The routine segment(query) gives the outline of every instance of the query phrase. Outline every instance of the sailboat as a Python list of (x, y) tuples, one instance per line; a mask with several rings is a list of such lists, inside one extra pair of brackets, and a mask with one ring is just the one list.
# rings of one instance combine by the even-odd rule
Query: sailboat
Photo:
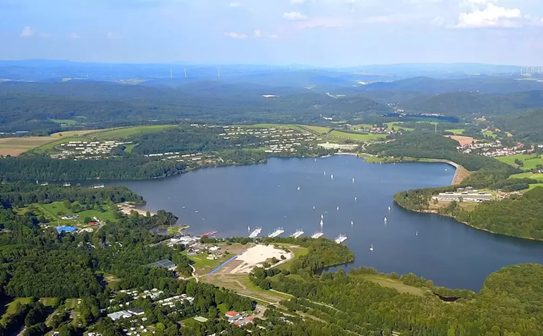
[(324, 176), (326, 176), (326, 171), (324, 171)]
[(324, 218), (323, 214), (321, 214), (321, 220)]
[(384, 222), (386, 225), (387, 221), (387, 218), (385, 216), (384, 218)]
[(418, 236), (418, 231), (416, 231), (416, 236)]
[(334, 177), (333, 176), (335, 175), (331, 174), (331, 178), (333, 181)]
[(248, 232), (250, 232), (250, 226), (248, 226)]
[(313, 210), (315, 210), (315, 208), (317, 207), (313, 206)]
[(352, 182), (354, 185), (355, 181), (355, 178), (352, 178)]
[(371, 243), (370, 250), (371, 251), (375, 250), (374, 249), (372, 244)]
[(351, 226), (355, 225), (354, 224), (353, 220), (352, 222), (351, 220)]
[(391, 207), (389, 205), (388, 208), (389, 212), (391, 209)]
[(339, 211), (340, 209), (340, 207), (338, 205), (336, 210)]
[(323, 221), (321, 218), (320, 225), (322, 229), (323, 226)]
[(300, 191), (302, 189), (298, 186), (297, 190)]
[(357, 199), (356, 195), (354, 198), (355, 202)]

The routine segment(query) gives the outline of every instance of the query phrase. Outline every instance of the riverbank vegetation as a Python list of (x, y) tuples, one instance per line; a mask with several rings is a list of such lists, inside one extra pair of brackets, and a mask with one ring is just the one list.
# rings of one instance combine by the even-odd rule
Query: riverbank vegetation
[[(390, 335), (394, 332), (413, 335), (496, 335), (535, 335), (543, 332), (542, 326), (534, 321), (543, 317), (543, 310), (539, 308), (539, 301), (543, 293), (543, 284), (540, 279), (543, 274), (543, 266), (536, 264), (525, 264), (505, 268), (490, 275), (478, 295), (470, 291), (436, 289), (434, 294), (418, 295), (402, 293), (394, 288), (383, 286), (360, 275), (373, 272), (366, 268), (356, 269), (346, 275), (341, 269), (335, 273), (325, 273), (317, 278), (294, 278), (283, 274), (273, 275), (269, 280), (271, 288), (291, 294), (296, 298), (283, 303), (292, 312), (298, 311), (318, 318), (348, 331), (363, 335), (373, 335), (376, 331), (384, 335)], [(413, 275), (402, 276), (398, 281), (411, 286), (423, 286), (429, 282)], [(454, 296), (455, 300), (451, 301), (445, 298)]]

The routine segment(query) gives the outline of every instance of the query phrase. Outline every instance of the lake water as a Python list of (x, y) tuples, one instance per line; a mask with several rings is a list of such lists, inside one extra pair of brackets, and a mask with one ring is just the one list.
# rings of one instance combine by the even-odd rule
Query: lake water
[[(205, 169), (166, 179), (116, 182), (111, 184), (124, 185), (143, 196), (147, 203), (144, 209), (154, 211), (161, 209), (173, 212), (179, 217), (179, 223), (190, 225), (189, 233), (197, 234), (218, 230), (217, 237), (248, 236), (248, 228), (262, 227), (262, 235), (267, 235), (278, 227), (284, 227), (286, 237), (301, 228), (308, 236), (319, 230), (322, 214), (324, 236), (332, 239), (343, 233), (348, 236), (346, 243), (355, 254), (355, 262), (345, 268), (356, 267), (362, 265), (375, 267), (382, 272), (413, 273), (431, 280), (437, 285), (452, 288), (466, 288), (478, 291), (488, 275), (506, 265), (529, 262), (543, 263), (543, 243), (498, 236), (470, 228), (451, 219), (434, 215), (409, 212), (394, 205), (393, 194), (398, 191), (416, 188), (450, 185), (455, 168), (442, 163), (369, 164), (353, 156), (335, 156), (330, 158), (310, 159), (270, 159), (267, 164), (247, 166)], [(369, 250), (371, 244), (375, 251)]]

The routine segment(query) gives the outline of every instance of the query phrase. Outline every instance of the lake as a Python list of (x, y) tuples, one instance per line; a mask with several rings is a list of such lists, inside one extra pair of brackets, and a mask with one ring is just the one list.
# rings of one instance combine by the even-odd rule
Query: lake
[[(455, 169), (443, 163), (370, 164), (354, 156), (334, 156), (329, 158), (311, 159), (270, 159), (267, 164), (247, 166), (205, 169), (165, 179), (108, 183), (126, 186), (144, 197), (147, 203), (143, 209), (154, 211), (161, 209), (177, 214), (180, 224), (190, 225), (189, 233), (195, 235), (218, 230), (217, 237), (248, 236), (248, 228), (262, 227), (262, 235), (267, 235), (280, 226), (285, 229), (284, 237), (299, 229), (304, 230), (306, 236), (320, 230), (320, 221), (323, 214), (323, 236), (333, 239), (343, 233), (348, 237), (345, 243), (355, 254), (355, 262), (342, 267), (347, 269), (362, 265), (374, 267), (382, 272), (413, 273), (431, 280), (437, 285), (452, 288), (464, 288), (478, 291), (489, 274), (507, 265), (529, 262), (543, 263), (543, 243), (505, 237), (476, 230), (445, 217), (411, 212), (394, 205), (393, 193), (409, 189), (450, 185)], [(371, 244), (374, 248), (373, 253), (369, 249)]]

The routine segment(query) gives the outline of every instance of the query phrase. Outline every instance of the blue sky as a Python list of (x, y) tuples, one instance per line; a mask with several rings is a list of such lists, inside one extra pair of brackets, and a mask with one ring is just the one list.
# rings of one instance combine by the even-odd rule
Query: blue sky
[(473, 62), (527, 65), (543, 65), (543, 0), (0, 0), (0, 59), (16, 59), (39, 58), (102, 62), (170, 62), (183, 61), (207, 63), (307, 64), (326, 66), (341, 66), (390, 63)]

